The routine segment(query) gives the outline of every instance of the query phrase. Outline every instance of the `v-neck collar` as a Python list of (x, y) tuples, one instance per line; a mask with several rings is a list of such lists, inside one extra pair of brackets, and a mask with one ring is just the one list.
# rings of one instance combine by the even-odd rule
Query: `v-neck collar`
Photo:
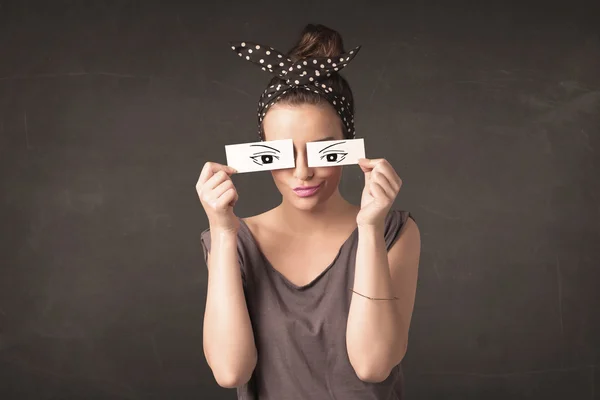
[(287, 277), (274, 267), (262, 251), (258, 242), (249, 227), (243, 219), (238, 217), (239, 221), (251, 240), (256, 250), (267, 267), (277, 274), (287, 285), (297, 290), (304, 290), (309, 288), (318, 282), (322, 276), (323, 276), (335, 265), (341, 254), (343, 249), (347, 246), (358, 233), (358, 227), (356, 227), (340, 247), (336, 255), (333, 260), (323, 271), (307, 284), (299, 286), (290, 281)]

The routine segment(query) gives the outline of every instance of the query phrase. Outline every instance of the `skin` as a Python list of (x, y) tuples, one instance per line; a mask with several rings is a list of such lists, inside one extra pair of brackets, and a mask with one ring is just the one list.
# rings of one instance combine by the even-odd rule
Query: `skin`
[[(343, 139), (341, 120), (330, 105), (295, 105), (277, 104), (270, 109), (263, 122), (266, 140), (293, 139), (295, 151), (295, 168), (271, 171), (273, 179), (282, 196), (281, 205), (262, 214), (244, 219), (269, 262), (293, 283), (300, 286), (311, 282), (332, 261), (342, 244), (357, 227), (359, 239), (356, 260), (354, 291), (369, 297), (399, 299), (386, 301), (375, 301), (356, 294), (352, 296), (346, 332), (346, 342), (349, 359), (358, 377), (365, 382), (382, 382), (406, 354), (410, 322), (414, 305), (420, 249), (420, 233), (415, 222), (409, 218), (399, 238), (388, 252), (385, 247), (384, 232), (385, 219), (403, 183), (391, 165), (384, 159), (362, 159), (359, 164), (366, 177), (360, 206), (349, 204), (338, 191), (343, 167), (309, 168), (306, 161), (306, 143), (311, 141)], [(236, 249), (239, 222), (232, 211), (238, 196), (229, 176), (236, 172), (220, 164), (206, 163), (196, 187), (210, 222), (212, 247), (208, 263), (209, 277), (204, 326), (204, 352), (217, 382), (224, 387), (238, 387), (249, 380), (256, 365), (257, 355), (249, 317), (243, 294)], [(291, 190), (298, 186), (320, 185), (321, 189), (313, 197), (301, 198)]]

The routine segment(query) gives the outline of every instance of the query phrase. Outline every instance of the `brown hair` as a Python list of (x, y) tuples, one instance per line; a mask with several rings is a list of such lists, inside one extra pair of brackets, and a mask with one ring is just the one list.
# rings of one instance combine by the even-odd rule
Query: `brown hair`
[[(310, 57), (334, 57), (339, 55), (345, 53), (342, 37), (338, 32), (323, 25), (307, 24), (303, 30), (297, 43), (288, 51), (287, 56), (295, 62), (299, 59)], [(315, 105), (329, 104), (327, 100), (317, 93), (300, 88), (293, 88), (282, 95), (277, 99), (277, 103), (282, 103), (292, 105), (310, 104)], [(353, 95), (349, 83), (338, 73), (332, 73), (330, 77), (326, 78), (322, 82), (333, 89), (347, 99), (353, 114), (354, 112), (354, 106)], [(275, 77), (269, 82), (269, 86), (284, 82), (279, 77)], [(262, 140), (266, 139), (262, 123), (260, 131)], [(349, 138), (349, 134), (342, 123), (344, 137)]]

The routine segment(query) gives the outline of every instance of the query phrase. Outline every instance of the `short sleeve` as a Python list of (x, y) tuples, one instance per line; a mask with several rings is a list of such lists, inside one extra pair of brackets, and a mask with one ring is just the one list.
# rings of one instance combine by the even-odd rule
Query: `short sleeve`
[[(201, 241), (203, 252), (205, 264), (208, 265), (208, 255), (211, 248), (211, 239), (210, 228), (208, 228), (201, 233)], [(239, 235), (238, 233), (237, 244), (237, 248), (238, 262), (239, 264), (243, 282), (245, 287), (246, 279), (246, 274), (244, 268), (245, 262), (244, 251), (244, 247)]]
[(413, 215), (408, 211), (396, 210), (392, 209), (388, 214), (386, 219), (384, 236), (387, 250), (389, 251), (393, 245), (401, 235), (407, 225), (406, 223), (410, 217), (415, 221)]

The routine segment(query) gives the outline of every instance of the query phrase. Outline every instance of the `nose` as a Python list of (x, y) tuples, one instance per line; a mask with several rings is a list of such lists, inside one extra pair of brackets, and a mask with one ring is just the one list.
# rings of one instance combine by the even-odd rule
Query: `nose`
[(304, 152), (297, 152), (294, 171), (294, 177), (299, 180), (304, 181), (310, 180), (314, 176), (313, 168), (308, 167), (306, 155)]

